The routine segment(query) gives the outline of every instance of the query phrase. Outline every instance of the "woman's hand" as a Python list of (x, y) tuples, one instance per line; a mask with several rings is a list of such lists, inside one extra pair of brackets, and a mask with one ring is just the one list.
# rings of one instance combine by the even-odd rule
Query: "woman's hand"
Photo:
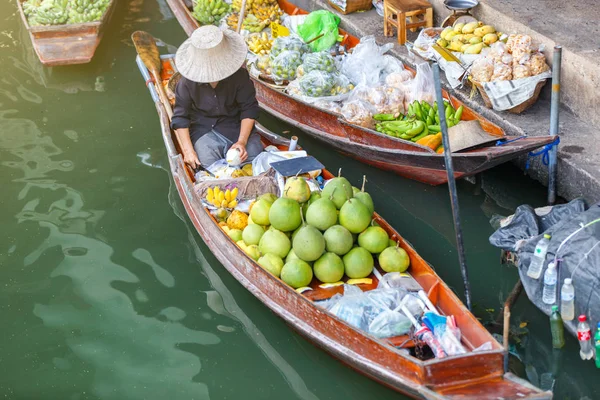
[(193, 149), (190, 151), (185, 151), (183, 154), (183, 158), (184, 162), (188, 165), (195, 171), (201, 164), (195, 151)]
[(241, 162), (244, 162), (247, 158), (248, 157), (246, 149), (246, 144), (242, 142), (238, 141), (231, 146), (230, 149), (236, 149), (238, 150), (240, 154), (240, 158)]

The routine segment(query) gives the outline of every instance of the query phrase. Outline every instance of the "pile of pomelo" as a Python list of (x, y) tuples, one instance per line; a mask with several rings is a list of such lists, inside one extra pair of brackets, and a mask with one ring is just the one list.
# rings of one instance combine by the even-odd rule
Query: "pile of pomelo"
[(242, 230), (230, 230), (228, 233), (244, 251), (264, 268), (294, 288), (304, 287), (310, 284), (314, 276), (323, 283), (335, 283), (341, 281), (345, 274), (348, 278), (357, 279), (368, 277), (372, 272), (376, 259), (385, 272), (405, 272), (410, 262), (407, 253), (388, 237), (387, 232), (373, 221), (374, 206), (370, 195), (363, 190), (353, 187), (346, 178), (339, 176), (327, 182), (322, 192), (312, 192), (304, 177), (292, 177), (287, 179), (282, 197), (278, 198), (270, 193), (258, 197), (251, 207), (247, 226)]

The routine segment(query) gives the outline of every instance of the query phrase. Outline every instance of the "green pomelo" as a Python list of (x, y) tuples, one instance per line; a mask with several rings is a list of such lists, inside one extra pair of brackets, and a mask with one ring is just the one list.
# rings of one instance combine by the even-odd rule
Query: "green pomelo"
[(313, 203), (317, 200), (321, 198), (321, 193), (317, 191), (313, 192), (312, 192), (310, 197), (308, 201), (308, 203), (309, 205)]
[(327, 252), (320, 257), (314, 264), (313, 268), (315, 277), (320, 281), (324, 283), (334, 283), (340, 281), (345, 272), (343, 261), (337, 254), (331, 252)]
[(340, 210), (339, 220), (341, 225), (347, 229), (352, 233), (360, 233), (368, 227), (371, 221), (371, 214), (365, 205), (357, 199), (350, 199), (344, 204)]
[(261, 195), (260, 195), (257, 200), (261, 200), (262, 199), (272, 203), (276, 201), (278, 197), (275, 194), (271, 193), (265, 193)]
[(343, 256), (343, 260), (345, 268), (345, 272), (348, 277), (355, 279), (364, 278), (369, 276), (373, 270), (374, 262), (372, 255), (365, 249), (361, 247), (355, 247), (349, 251), (346, 255)]
[(358, 236), (358, 242), (359, 246), (364, 248), (372, 253), (380, 253), (388, 247), (389, 242), (389, 238), (387, 233), (382, 227), (370, 226)]
[(309, 200), (311, 193), (310, 188), (304, 177), (291, 177), (287, 179), (284, 188), (283, 197), (296, 200), (299, 203), (303, 203)]
[(388, 244), (389, 242), (388, 247), (393, 246), (394, 248), (397, 244), (397, 242), (391, 239), (389, 239)]
[(293, 231), (300, 226), (302, 222), (301, 217), (301, 211), (299, 203), (295, 200), (286, 198), (279, 198), (272, 205), (269, 212), (269, 220), (274, 228), (284, 232)]
[(317, 200), (309, 206), (305, 217), (308, 224), (313, 226), (322, 231), (326, 230), (337, 223), (337, 210), (335, 204), (330, 200), (326, 198), (322, 198)]
[(313, 272), (309, 264), (299, 259), (295, 259), (288, 262), (284, 265), (282, 269), (280, 274), (281, 278), (285, 283), (294, 288), (298, 288), (306, 286), (310, 284), (312, 280), (313, 276)]
[(300, 228), (293, 240), (293, 246), (294, 252), (299, 259), (306, 261), (315, 261), (322, 255), (325, 249), (325, 241), (320, 231), (314, 227), (309, 225), (305, 225)]
[(282, 232), (276, 229), (272, 228), (263, 234), (260, 240), (258, 245), (259, 249), (262, 254), (271, 253), (281, 258), (285, 258), (290, 251), (291, 245), (289, 238)]
[(326, 244), (326, 250), (341, 256), (347, 253), (351, 249), (354, 242), (352, 235), (347, 229), (340, 225), (334, 225), (326, 230), (324, 233), (324, 237)]
[(361, 191), (360, 190), (360, 189), (356, 187), (352, 186), (353, 194), (354, 196)]
[(370, 213), (371, 214), (375, 213), (374, 212), (374, 204), (372, 199), (369, 193), (360, 191), (362, 192), (360, 192), (354, 195), (354, 198), (358, 199), (360, 201), (366, 206)]
[(236, 242), (240, 240), (242, 240), (242, 231), (238, 229), (230, 229), (228, 233), (229, 237), (233, 239)]
[(379, 264), (385, 272), (405, 272), (408, 268), (410, 264), (410, 260), (408, 255), (405, 250), (396, 245), (385, 248), (381, 253), (378, 258)]
[(283, 260), (278, 256), (271, 253), (267, 253), (258, 259), (258, 264), (260, 265), (269, 272), (275, 276), (279, 277), (284, 264)]
[(249, 226), (250, 225), (255, 224), (250, 215), (249, 214), (247, 222)]
[(255, 224), (262, 225), (269, 225), (270, 223), (269, 217), (271, 205), (274, 204), (265, 199), (261, 199), (256, 201), (252, 207), (250, 214), (250, 216)]
[(293, 249), (293, 247), (289, 252), (285, 259), (285, 261), (286, 263), (291, 261), (292, 260), (299, 260), (301, 259), (297, 257)]
[(243, 249), (246, 253), (248, 255), (253, 259), (256, 261), (260, 258), (261, 254), (258, 246), (256, 245), (250, 245), (248, 246), (247, 246)]
[(249, 223), (244, 229), (242, 233), (242, 238), (247, 245), (251, 245), (253, 244), (258, 245), (259, 242), (265, 231), (262, 226), (254, 224), (250, 225)]
[(353, 192), (352, 187), (346, 178), (341, 177), (337, 177), (329, 181), (325, 186), (321, 194), (322, 198), (330, 198), (335, 204), (337, 209), (341, 208), (345, 202), (353, 197)]

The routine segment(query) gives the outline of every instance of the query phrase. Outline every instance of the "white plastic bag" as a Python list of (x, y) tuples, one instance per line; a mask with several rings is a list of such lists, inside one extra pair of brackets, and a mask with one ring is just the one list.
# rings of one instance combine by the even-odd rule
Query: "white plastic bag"
[(407, 98), (407, 103), (411, 103), (416, 100), (426, 102), (433, 106), (435, 99), (435, 91), (433, 75), (433, 71), (429, 63), (422, 63), (417, 65), (417, 72), (413, 81), (410, 87), (410, 92)]

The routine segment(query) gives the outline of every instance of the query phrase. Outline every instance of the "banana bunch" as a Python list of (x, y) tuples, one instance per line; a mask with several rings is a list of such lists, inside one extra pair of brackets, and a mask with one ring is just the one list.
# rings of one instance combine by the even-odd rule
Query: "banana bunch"
[(58, 25), (67, 23), (69, 15), (68, 12), (68, 8), (69, 0), (43, 0), (40, 2), (22, 6), (27, 9), (26, 13), (29, 13), (28, 21), (31, 26), (44, 25)]
[(205, 198), (208, 203), (213, 205), (218, 208), (235, 208), (239, 202), (237, 202), (238, 188), (237, 187), (232, 190), (227, 189), (226, 191), (222, 191), (218, 185), (213, 188), (208, 188), (207, 193)]
[[(231, 4), (231, 8), (234, 12), (238, 13), (241, 11), (242, 1), (243, 0), (233, 0)], [(253, 0), (247, 0), (246, 3), (247, 10), (250, 10), (253, 2)]]
[(219, 21), (230, 11), (230, 5), (222, 0), (197, 0), (193, 8), (192, 15), (203, 25), (218, 25)]
[(479, 54), (485, 46), (489, 46), (499, 40), (501, 33), (496, 32), (495, 28), (490, 25), (486, 25), (480, 21), (465, 23), (457, 23), (452, 27), (445, 28), (440, 34), (440, 39), (437, 40), (437, 44), (452, 51), (468, 54)]
[(248, 15), (244, 20), (242, 24), (242, 28), (250, 32), (255, 33), (261, 32), (270, 22), (269, 20), (263, 21), (259, 20), (256, 16), (252, 14), (248, 14)]
[(277, 3), (270, 5), (266, 5), (262, 4), (260, 6), (256, 0), (252, 5), (252, 14), (257, 17), (257, 19), (264, 22), (268, 20), (267, 24), (270, 24), (270, 22), (280, 22), (280, 17), (284, 14)]
[(273, 39), (270, 39), (266, 32), (261, 33), (263, 34), (251, 36), (247, 41), (248, 46), (250, 50), (255, 54), (260, 55), (265, 55), (269, 53), (273, 43)]
[(83, 23), (97, 21), (101, 19), (109, 3), (109, 0), (70, 0), (69, 19), (69, 23)]
[(227, 24), (232, 30), (236, 30), (238, 25), (239, 20), (239, 16), (238, 12), (233, 12), (228, 16), (226, 20)]

